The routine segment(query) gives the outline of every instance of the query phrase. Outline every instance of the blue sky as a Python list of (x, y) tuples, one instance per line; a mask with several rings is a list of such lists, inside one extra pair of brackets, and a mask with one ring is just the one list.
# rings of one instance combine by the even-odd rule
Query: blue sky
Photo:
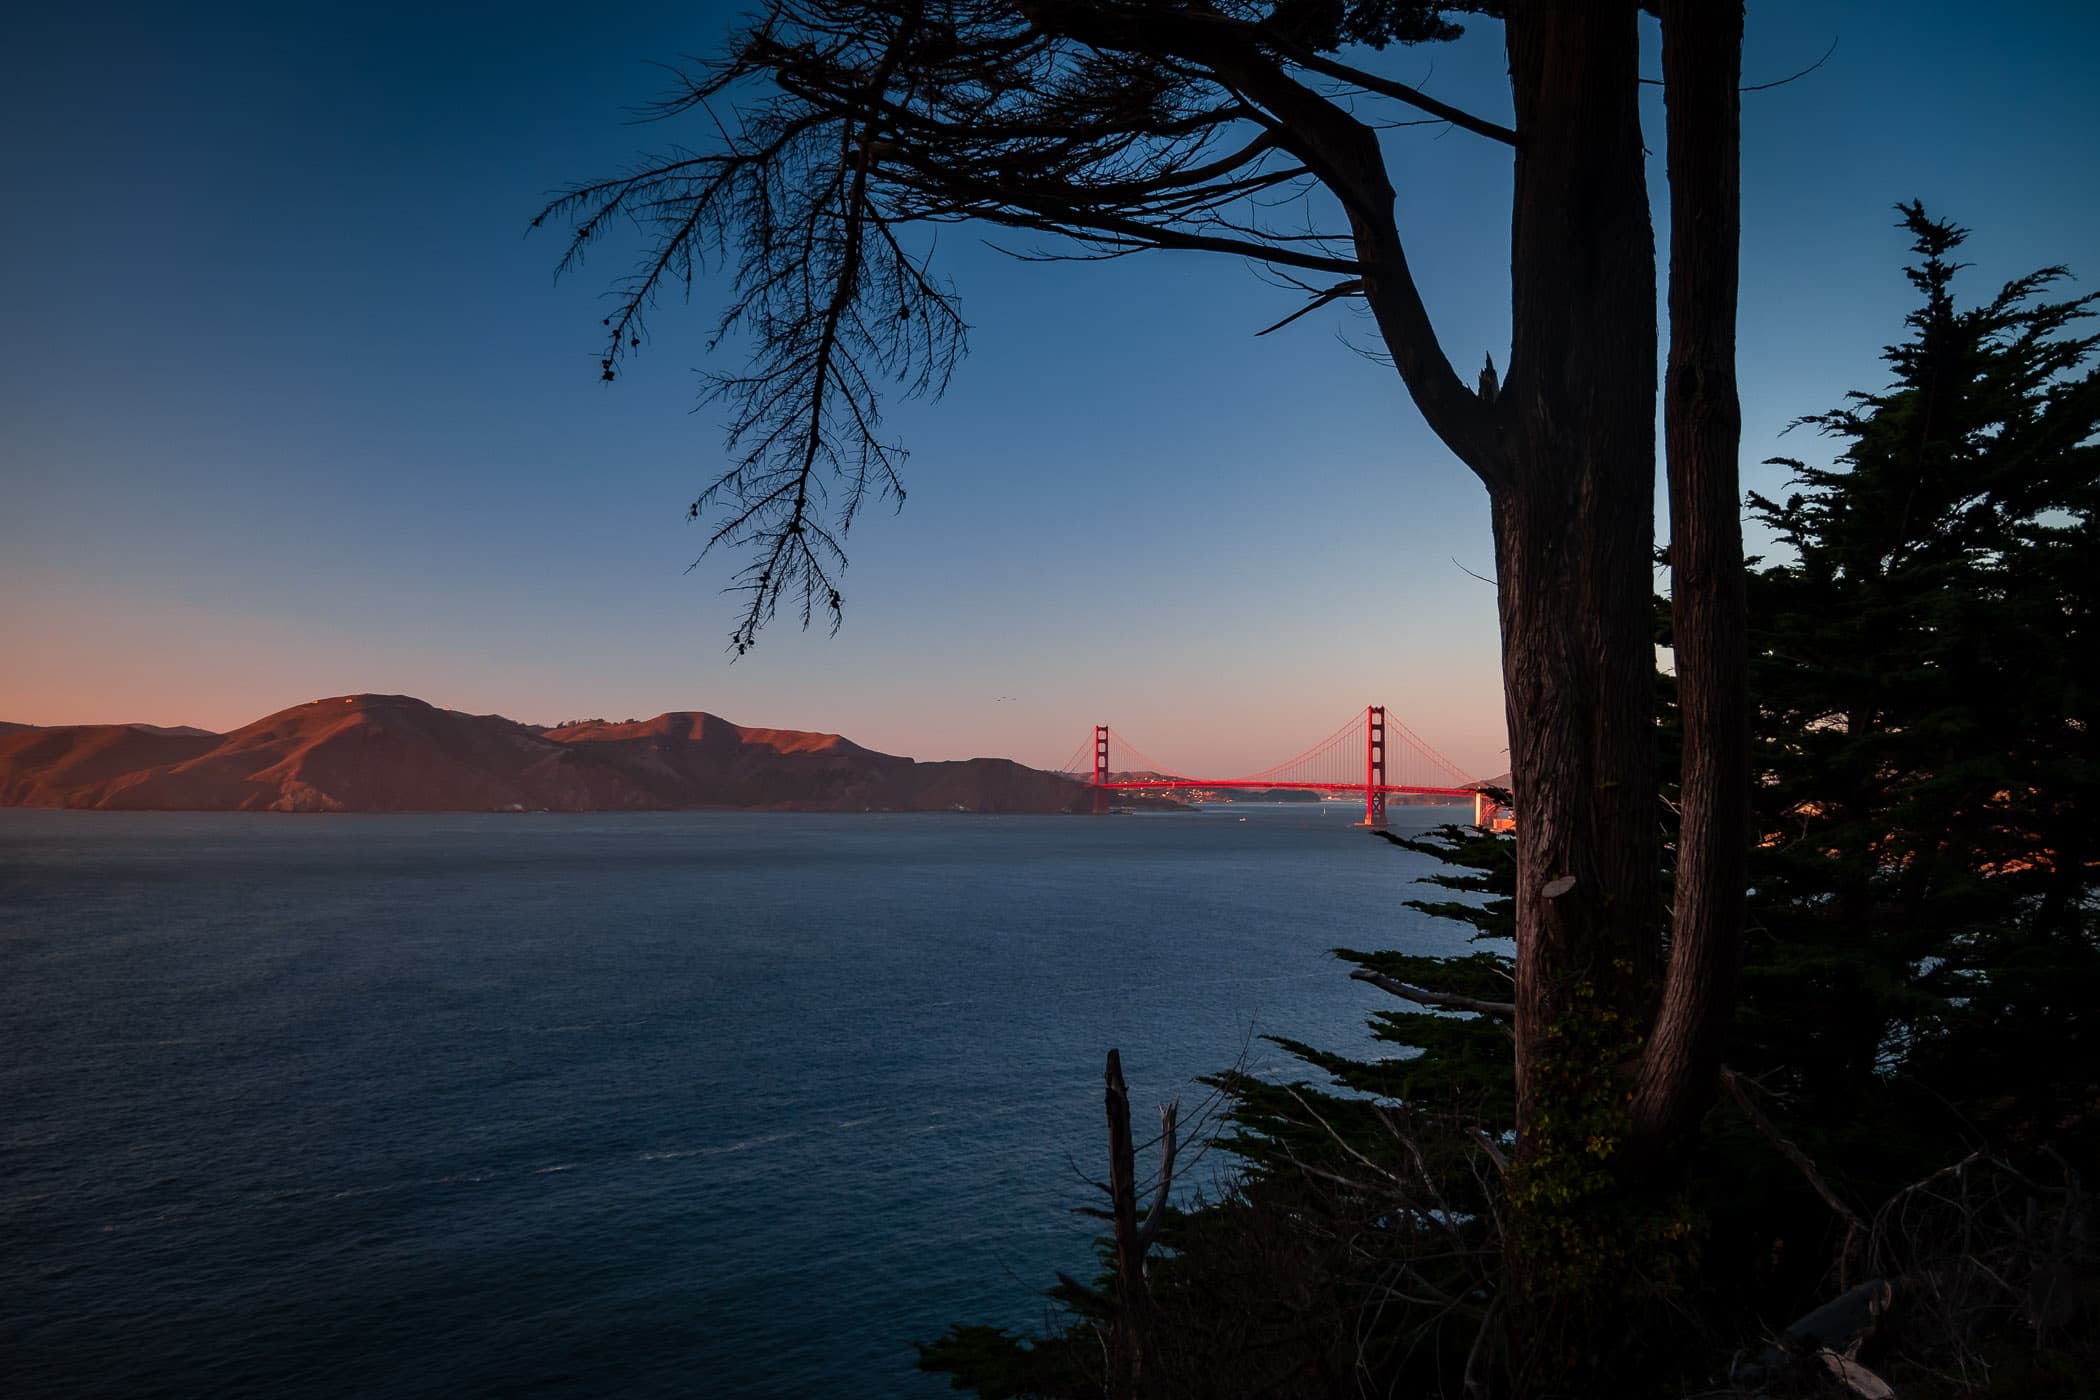
[[(1182, 254), (1091, 266), (1016, 264), (951, 228), (940, 251), (973, 326), (972, 355), (940, 404), (896, 406), (890, 422), (912, 450), (905, 511), (873, 510), (854, 530), (845, 628), (836, 638), (779, 624), (732, 666), (726, 557), (686, 573), (701, 541), (683, 506), (722, 463), (718, 418), (696, 404), (709, 297), (658, 314), (653, 342), (614, 386), (597, 380), (600, 292), (624, 267), (615, 249), (557, 286), (558, 236), (525, 234), (544, 195), (679, 137), (628, 119), (663, 83), (651, 62), (712, 50), (733, 10), (702, 5), (436, 7), (18, 7), (0, 52), (0, 578), (0, 718), (42, 723), (133, 720), (226, 727), (317, 695), (376, 689), (537, 721), (703, 707), (744, 723), (837, 730), (894, 753), (1060, 760), (1104, 720), (1175, 767), (1245, 772), (1289, 755), (1376, 699), (1470, 770), (1505, 767), (1492, 589), (1485, 496), (1422, 426), (1391, 371), (1355, 353), (1369, 327), (1347, 307), (1253, 338), (1295, 303), (1235, 261)], [(1752, 3), (1745, 81), (1783, 77), (1839, 43), (1817, 74), (1745, 100), (1742, 370), (1747, 485), (1782, 484), (1758, 459), (1819, 451), (1783, 425), (1884, 379), (1877, 357), (1910, 303), (1892, 204), (1913, 197), (1972, 227), (1970, 297), (2039, 264), (2065, 262), (2095, 285), (2100, 21), (2085, 5), (1915, 5)], [(1405, 233), (1447, 348), (1465, 373), (1507, 349), (1507, 155), (1461, 132), (1416, 127), (1391, 142)], [(1481, 23), (1465, 42), (1385, 59), (1395, 74), (1492, 116), (1508, 112), (1499, 27)]]

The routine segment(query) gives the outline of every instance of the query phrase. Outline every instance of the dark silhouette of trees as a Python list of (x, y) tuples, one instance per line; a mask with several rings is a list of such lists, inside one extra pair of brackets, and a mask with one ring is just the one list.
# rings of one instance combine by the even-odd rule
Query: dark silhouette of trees
[[(2052, 298), (2062, 270), (2043, 268), (1966, 309), (1952, 295), (1964, 231), (1905, 207), (1921, 301), (1888, 357), (1893, 384), (1801, 421), (1833, 439), (1835, 464), (1792, 460), (1794, 492), (1749, 503), (1779, 547), (1747, 569), (1755, 768), (1750, 938), (1724, 1096), (1693, 1135), (1680, 1219), (1701, 1242), (1660, 1285), (1674, 1296), (1664, 1315), (1632, 1305), (1573, 1336), (1493, 1335), (1509, 1282), (1500, 1248), (1516, 1102), (1507, 1002), (1519, 875), (1512, 842), (1456, 826), (1398, 844), (1443, 862), (1411, 907), (1467, 926), (1484, 950), (1460, 959), (1338, 949), (1357, 977), (1416, 1006), (1374, 1013), (1371, 1036), (1398, 1054), (1360, 1058), (1281, 1038), (1315, 1082), (1223, 1074), (1240, 1170), (1227, 1196), (1170, 1218), (1146, 1278), (1142, 1323), (1158, 1394), (1263, 1396), (1490, 1393), (1539, 1381), (1557, 1344), (1563, 1384), (1585, 1350), (1599, 1362), (1569, 1394), (1708, 1394), (1727, 1355), (1732, 1394), (1799, 1393), (1830, 1377), (1824, 1350), (1854, 1357), (1851, 1393), (1873, 1393), (1880, 1373), (1903, 1395), (2085, 1394), (2100, 1362), (2089, 1168), (2100, 1148), (2100, 814), (2092, 723), (2100, 687), (2100, 337), (2083, 330), (2100, 297)], [(957, 1327), (922, 1350), (922, 1363), (983, 1394), (1100, 1395), (1102, 1342), (1128, 1323), (1101, 1291), (1065, 1281), (1073, 1325), (1027, 1346), (991, 1328)], [(1660, 782), (1674, 789), (1682, 694), (1665, 675)]]
[[(1885, 1151), (1910, 1147), (1953, 1101), (1976, 1132), (2011, 1146), (2100, 1149), (2100, 912), (2100, 757), (2091, 728), (2100, 695), (2100, 336), (2078, 331), (2100, 297), (2048, 299), (2061, 267), (2014, 279), (1983, 305), (1959, 308), (1952, 293), (1964, 231), (1911, 204), (1902, 212), (1919, 260), (1908, 272), (1920, 295), (1905, 341), (1886, 350), (1895, 383), (1803, 421), (1840, 445), (1836, 466), (1788, 459), (1796, 488), (1783, 501), (1752, 495), (1753, 514), (1781, 541), (1786, 555), (1751, 572), (1760, 841), (1752, 867), (1763, 950), (1739, 1056), (1808, 1116), (1875, 1122)], [(1891, 1062), (1932, 1092), (1906, 1105), (1883, 1078)]]
[[(781, 606), (838, 620), (842, 536), (870, 495), (901, 495), (897, 449), (880, 436), (878, 384), (937, 393), (964, 347), (957, 300), (917, 249), (914, 227), (966, 221), (1065, 238), (1081, 257), (1181, 249), (1255, 260), (1303, 290), (1307, 308), (1361, 298), (1414, 404), (1491, 494), (1518, 837), (1514, 1014), (1518, 1135), (1512, 1181), (1514, 1317), (1534, 1326), (1605, 1277), (1596, 1260), (1672, 1248), (1667, 1209), (1645, 1224), (1629, 1202), (1663, 1201), (1684, 1134), (1710, 1101), (1738, 960), (1746, 799), (1734, 365), (1740, 0), (1480, 0), (1443, 6), (1396, 0), (770, 0), (722, 59), (692, 74), (660, 110), (698, 133), (699, 147), (572, 191), (541, 215), (571, 222), (567, 267), (618, 225), (640, 227), (644, 254), (607, 324), (606, 377), (637, 347), (656, 298), (721, 261), (734, 287), (720, 330), (749, 336), (756, 359), (713, 386), (729, 409), (733, 462), (693, 503), (716, 544), (747, 549), (739, 653)], [(1409, 263), (1379, 125), (1386, 120), (1434, 121), (1513, 152), (1512, 339), (1506, 374), (1464, 383), (1440, 345)], [(1658, 366), (1655, 247), (1639, 113), (1638, 28), (1644, 7), (1661, 20), (1670, 191), (1672, 336), (1663, 404), (1675, 566), (1672, 593), (1686, 736), (1673, 911), (1661, 899), (1651, 613)], [(1378, 49), (1450, 37), (1467, 15), (1500, 19), (1507, 39), (1514, 121), (1504, 126), (1378, 72)]]

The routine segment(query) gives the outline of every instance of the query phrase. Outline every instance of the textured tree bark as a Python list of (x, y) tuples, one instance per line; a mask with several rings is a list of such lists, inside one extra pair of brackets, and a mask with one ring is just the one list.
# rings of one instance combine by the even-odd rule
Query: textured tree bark
[(1662, 0), (1663, 58), (1671, 198), (1670, 345), (1664, 416), (1671, 523), (1672, 631), (1683, 732), (1680, 823), (1667, 976), (1631, 1106), (1634, 1151), (1652, 1162), (1668, 1156), (1696, 1123), (1714, 1094), (1741, 958), (1749, 810), (1747, 665), (1738, 465), (1740, 418), (1735, 369), (1739, 244), (1739, 81), (1744, 9), (1740, 0)]
[(1654, 694), (1651, 620), (1656, 367), (1655, 258), (1639, 128), (1637, 7), (1629, 0), (1583, 3), (1511, 0), (1506, 25), (1518, 130), (1512, 233), (1512, 359), (1496, 401), (1507, 482), (1493, 491), (1505, 687), (1518, 832), (1516, 1014), (1520, 1173), (1533, 1153), (1542, 1109), (1539, 1050), (1566, 1027), (1605, 1008), (1638, 1025), (1657, 960)]
[(1134, 1148), (1129, 1115), (1128, 1091), (1121, 1069), (1118, 1050), (1108, 1050), (1104, 1078), (1110, 1168), (1109, 1187), (1113, 1236), (1117, 1261), (1117, 1314), (1114, 1326), (1110, 1394), (1120, 1399), (1148, 1394), (1147, 1351), (1151, 1301), (1143, 1267), (1145, 1249), (1136, 1213)]

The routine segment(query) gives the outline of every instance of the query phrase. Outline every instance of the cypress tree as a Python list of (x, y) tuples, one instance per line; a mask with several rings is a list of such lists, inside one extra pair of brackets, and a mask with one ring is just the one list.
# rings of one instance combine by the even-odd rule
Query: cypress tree
[(1749, 589), (1759, 769), (1752, 981), (1736, 1048), (1809, 1120), (1873, 1122), (1893, 1149), (1887, 1099), (1907, 1094), (1902, 1136), (1953, 1139), (1961, 1129), (2013, 1147), (2100, 1141), (2100, 1006), (2095, 1006), (2095, 697), (2100, 691), (2100, 532), (2095, 516), (2100, 380), (2091, 363), (2099, 337), (2074, 333), (2096, 298), (2049, 299), (2065, 270), (2051, 267), (2011, 281), (1984, 305), (1961, 309), (1952, 294), (1965, 231), (1910, 204), (1901, 211), (1920, 261), (1908, 271), (1922, 301), (1907, 319), (1909, 338), (1885, 351), (1895, 383), (1803, 420), (1840, 444), (1833, 467), (1784, 458), (1797, 488), (1781, 502), (1752, 493), (1750, 510), (1790, 557), (1752, 570)]

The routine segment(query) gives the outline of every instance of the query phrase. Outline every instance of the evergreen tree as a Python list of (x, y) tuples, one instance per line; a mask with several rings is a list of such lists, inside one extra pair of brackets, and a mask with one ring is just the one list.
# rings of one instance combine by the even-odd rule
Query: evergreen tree
[(2100, 525), (2094, 511), (2100, 464), (2100, 374), (2091, 365), (2100, 337), (2072, 333), (2096, 298), (2047, 299), (2065, 271), (2051, 267), (2010, 282), (1986, 305), (1961, 310), (1951, 295), (1963, 231), (1910, 204), (1901, 212), (1921, 261), (1908, 272), (1923, 301), (1907, 320), (1911, 337), (1886, 352), (1896, 383), (1804, 421), (1843, 444), (1834, 468), (1784, 458), (1799, 488), (1781, 503), (1753, 494), (1750, 508), (1792, 557), (1751, 572), (1752, 659), (1762, 779), (1755, 792), (1761, 843), (1754, 860), (1753, 985), (1735, 1049), (1812, 1121), (1883, 1120), (1891, 1092), (1909, 1093), (1911, 1126), (1929, 1138), (1964, 1131), (2014, 1146), (2100, 1141), (2100, 983), (2095, 981), (2095, 697), (2100, 694)]
[[(2100, 337), (2078, 333), (2097, 297), (2050, 298), (2065, 272), (2052, 266), (2008, 283), (1984, 305), (1960, 308), (1952, 292), (1965, 231), (1910, 204), (1900, 210), (1919, 262), (1906, 270), (1920, 297), (1903, 341), (1886, 349), (1893, 384), (1801, 421), (1839, 443), (1832, 466), (1784, 458), (1796, 488), (1781, 502), (1752, 493), (1748, 506), (1782, 551), (1748, 569), (1757, 776), (1745, 984), (1729, 1055), (1747, 1109), (1710, 1117), (1695, 1191), (1707, 1206), (1705, 1275), (1717, 1298), (1777, 1321), (1838, 1281), (1877, 1271), (1950, 1279), (1989, 1252), (1968, 1238), (1936, 1239), (1915, 1206), (1916, 1182), (1982, 1160), (1998, 1234), (1987, 1297), (1962, 1291), (1904, 1340), (1939, 1364), (2000, 1354), (2076, 1369), (2100, 1358), (2064, 1349), (2036, 1289), (2089, 1246), (2022, 1238), (2020, 1215), (2062, 1222), (2086, 1209), (2074, 1168), (2100, 1152), (2100, 930), (2092, 721), (2100, 685), (2095, 619), (2100, 553), (2094, 507), (2100, 468)], [(1956, 1235), (1984, 1229), (1965, 1203), (1937, 1223)], [(1814, 1184), (1774, 1140), (1782, 1133), (1821, 1169)], [(2050, 1378), (2037, 1372), (2006, 1393), (2049, 1393)], [(2064, 1184), (2040, 1188), (2006, 1159)]]

